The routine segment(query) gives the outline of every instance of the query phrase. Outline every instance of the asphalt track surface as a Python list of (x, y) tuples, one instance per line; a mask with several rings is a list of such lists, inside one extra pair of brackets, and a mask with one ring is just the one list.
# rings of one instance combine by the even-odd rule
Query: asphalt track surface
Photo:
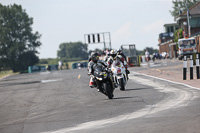
[(28, 74), (13, 75), (0, 80), (0, 133), (109, 133), (196, 133), (200, 132), (200, 90), (197, 88), (190, 88), (182, 85), (139, 74), (132, 68), (129, 80), (125, 91), (121, 91), (117, 88), (114, 92), (114, 97), (111, 101), (104, 95), (99, 92), (94, 88), (88, 88), (89, 77), (86, 69), (75, 70), (67, 70), (48, 72)]

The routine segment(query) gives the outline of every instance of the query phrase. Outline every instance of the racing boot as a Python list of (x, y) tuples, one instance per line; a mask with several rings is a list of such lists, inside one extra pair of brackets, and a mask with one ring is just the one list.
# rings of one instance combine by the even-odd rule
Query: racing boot
[(114, 83), (114, 87), (117, 88), (118, 86), (118, 84), (116, 83)]
[(130, 72), (127, 68), (126, 66), (125, 69), (127, 75), (131, 73)]
[(130, 74), (130, 71), (126, 69), (126, 73), (129, 74)]
[(94, 80), (92, 76), (90, 79), (89, 86), (92, 88), (96, 87), (94, 85)]
[(126, 69), (127, 81), (129, 79), (128, 74), (130, 74), (130, 72), (126, 67)]

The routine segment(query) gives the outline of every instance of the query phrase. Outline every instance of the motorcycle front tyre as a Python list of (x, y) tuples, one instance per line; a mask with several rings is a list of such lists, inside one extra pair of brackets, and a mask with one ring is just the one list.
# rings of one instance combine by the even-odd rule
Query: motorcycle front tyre
[(120, 90), (123, 91), (125, 90), (124, 81), (123, 83), (123, 79), (122, 77), (119, 81), (120, 86)]
[(108, 98), (111, 99), (113, 98), (112, 89), (110, 85), (108, 84), (110, 83), (103, 83), (104, 88)]

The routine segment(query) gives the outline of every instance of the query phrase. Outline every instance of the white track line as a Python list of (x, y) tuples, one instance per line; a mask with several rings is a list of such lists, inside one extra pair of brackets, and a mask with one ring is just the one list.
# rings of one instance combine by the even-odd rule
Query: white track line
[(135, 75), (136, 74), (145, 76), (149, 77), (160, 80), (165, 81), (172, 83), (181, 85), (194, 89), (200, 90), (200, 88), (195, 87), (182, 83), (169, 80), (161, 78), (160, 78), (153, 76), (140, 73), (134, 72), (130, 72), (133, 73)]

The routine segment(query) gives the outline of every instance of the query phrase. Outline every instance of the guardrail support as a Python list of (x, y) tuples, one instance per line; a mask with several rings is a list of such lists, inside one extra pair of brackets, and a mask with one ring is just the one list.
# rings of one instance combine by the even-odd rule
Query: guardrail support
[(186, 80), (187, 70), (187, 58), (188, 57), (184, 56), (183, 69), (183, 80)]
[(190, 80), (193, 79), (193, 55), (190, 55)]
[(199, 66), (199, 54), (196, 54), (196, 69), (197, 79), (200, 79)]

